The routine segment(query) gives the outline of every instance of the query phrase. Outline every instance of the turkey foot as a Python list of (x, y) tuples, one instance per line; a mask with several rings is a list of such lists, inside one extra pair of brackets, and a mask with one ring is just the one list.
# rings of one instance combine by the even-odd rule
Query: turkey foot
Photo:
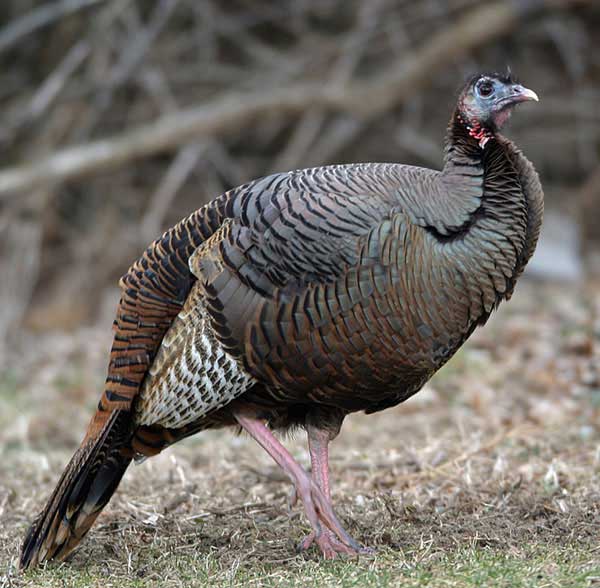
[(288, 475), (291, 479), (295, 488), (295, 495), (302, 500), (305, 512), (312, 529), (313, 538), (307, 543), (308, 547), (314, 540), (321, 549), (325, 558), (332, 558), (338, 553), (359, 553), (361, 549), (360, 545), (348, 534), (338, 519), (328, 498), (318, 485), (297, 462), (274, 436), (264, 423), (256, 419), (239, 415), (234, 416), (242, 428), (248, 432), (267, 452)]
[(297, 551), (301, 552), (305, 551), (311, 547), (314, 542), (318, 545), (325, 559), (335, 559), (338, 554), (355, 555), (359, 555), (363, 554), (367, 555), (376, 553), (373, 549), (359, 546), (351, 547), (339, 541), (329, 529), (324, 529), (318, 538), (314, 531), (308, 534), (300, 543), (297, 547)]
[[(326, 430), (308, 423), (307, 429), (311, 462), (311, 472), (313, 480), (324, 494), (329, 504), (331, 505), (328, 457), (328, 447), (330, 439), (330, 433)], [(307, 535), (297, 547), (298, 551), (306, 551), (314, 542), (318, 545), (326, 559), (333, 559), (339, 554), (355, 555), (373, 553), (373, 550), (356, 545), (351, 547), (339, 541), (328, 529), (324, 529), (321, 536), (317, 536), (314, 531)], [(297, 498), (296, 494), (292, 494), (289, 504), (294, 505)]]

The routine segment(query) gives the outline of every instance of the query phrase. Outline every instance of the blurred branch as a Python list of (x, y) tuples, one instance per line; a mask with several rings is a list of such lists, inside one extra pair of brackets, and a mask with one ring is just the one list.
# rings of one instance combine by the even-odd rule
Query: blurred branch
[[(306, 161), (308, 152), (313, 148), (318, 152), (323, 152), (323, 142), (327, 142), (332, 134), (339, 138), (339, 133), (334, 133), (330, 127), (328, 132), (323, 132), (327, 119), (327, 111), (323, 106), (307, 109), (297, 124), (286, 146), (276, 158), (271, 168), (274, 172), (299, 167), (302, 161)], [(374, 33), (383, 5), (383, 0), (374, 0), (371, 2), (362, 4), (357, 15), (357, 25), (352, 33), (348, 34), (340, 54), (333, 68), (334, 82), (341, 85), (347, 84), (364, 56), (366, 48)], [(343, 134), (344, 139), (351, 140), (354, 134)], [(338, 141), (331, 144), (336, 150), (342, 144)], [(312, 158), (317, 164), (328, 158), (316, 159), (313, 154)]]
[(26, 14), (20, 18), (13, 21), (0, 30), (0, 52), (5, 51), (15, 44), (23, 37), (32, 33), (36, 30), (52, 23), (74, 12), (104, 1), (105, 0), (61, 0), (50, 4), (46, 4)]
[(285, 88), (249, 93), (232, 93), (218, 98), (211, 103), (164, 116), (155, 122), (107, 139), (65, 149), (37, 162), (7, 169), (0, 173), (0, 198), (41, 185), (65, 181), (118, 166), (133, 160), (176, 148), (192, 140), (239, 127), (261, 115), (299, 113), (316, 106), (349, 112), (364, 119), (372, 118), (422, 89), (436, 72), (471, 51), (510, 31), (532, 14), (557, 7), (567, 7), (570, 3), (566, 0), (531, 0), (517, 3), (500, 1), (482, 6), (436, 34), (420, 49), (416, 50), (398, 65), (390, 68), (369, 79), (355, 82), (342, 80), (329, 85), (321, 83), (296, 83)]
[(95, 106), (89, 119), (78, 131), (79, 137), (87, 135), (110, 107), (116, 90), (124, 84), (136, 71), (146, 56), (149, 48), (156, 40), (167, 24), (179, 0), (159, 0), (149, 20), (149, 24), (131, 36), (121, 49), (119, 58), (114, 66), (108, 74), (107, 79), (94, 99)]
[(143, 242), (150, 242), (160, 230), (165, 216), (177, 193), (195, 167), (206, 148), (203, 143), (190, 143), (180, 149), (160, 184), (150, 200), (147, 211), (142, 219), (140, 231)]
[(6, 354), (7, 334), (13, 334), (15, 329), (22, 319), (29, 305), (36, 282), (40, 265), (40, 257), (43, 227), (35, 218), (31, 218), (17, 216), (12, 218), (7, 223), (0, 226), (0, 247), (2, 254), (0, 261), (0, 268), (3, 277), (0, 281), (0, 334), (0, 370)]
[(23, 124), (30, 124), (41, 117), (51, 106), (57, 98), (71, 76), (77, 69), (90, 53), (90, 45), (85, 41), (78, 41), (69, 51), (56, 68), (41, 85), (23, 109), (18, 111), (8, 119), (4, 127), (0, 129), (0, 141), (7, 143), (14, 138), (15, 133)]
[(47, 78), (39, 89), (32, 98), (27, 109), (27, 118), (31, 120), (42, 115), (59, 93), (65, 85), (68, 79), (87, 57), (90, 51), (89, 43), (85, 41), (78, 41), (67, 53), (54, 72)]

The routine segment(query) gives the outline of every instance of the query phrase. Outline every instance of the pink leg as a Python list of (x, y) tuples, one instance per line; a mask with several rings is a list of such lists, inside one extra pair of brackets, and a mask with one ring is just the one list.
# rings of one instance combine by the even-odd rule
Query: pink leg
[(312, 477), (328, 499), (330, 499), (329, 466), (328, 461), (328, 446), (330, 441), (329, 434), (327, 431), (311, 426), (307, 426), (309, 449), (311, 460), (311, 465)]
[[(329, 499), (318, 485), (296, 461), (274, 436), (264, 423), (256, 419), (239, 415), (234, 416), (242, 428), (252, 436), (290, 477), (295, 487), (297, 495), (301, 498), (308, 519), (314, 534), (313, 538), (318, 544), (326, 558), (333, 558), (339, 552), (358, 553), (361, 549), (354, 539), (347, 533), (335, 515)], [(327, 449), (325, 445), (325, 462), (323, 467), (327, 471)], [(324, 480), (328, 480), (328, 475), (326, 471)]]
[[(328, 453), (328, 447), (330, 440), (330, 435), (329, 431), (318, 428), (312, 425), (307, 425), (309, 448), (311, 459), (311, 463), (312, 479), (321, 490), (331, 505), (329, 476)], [(333, 558), (338, 553), (356, 554), (357, 553), (370, 553), (370, 551), (364, 548), (353, 546), (348, 546), (339, 541), (335, 535), (326, 527), (321, 536), (317, 536), (313, 530), (300, 544), (297, 548), (301, 551), (308, 549), (314, 541), (318, 544), (323, 553), (334, 553)]]

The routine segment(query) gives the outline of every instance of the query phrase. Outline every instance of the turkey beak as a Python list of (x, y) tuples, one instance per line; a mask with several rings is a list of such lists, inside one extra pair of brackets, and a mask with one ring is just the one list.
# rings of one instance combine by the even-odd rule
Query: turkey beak
[(539, 101), (538, 95), (534, 91), (523, 86), (518, 84), (511, 86), (510, 92), (506, 100), (510, 103), (514, 104), (522, 102), (531, 101)]
[(511, 108), (520, 103), (530, 101), (539, 101), (537, 94), (533, 91), (519, 84), (511, 84), (504, 87), (499, 95), (495, 105), (495, 111), (502, 111), (508, 108)]

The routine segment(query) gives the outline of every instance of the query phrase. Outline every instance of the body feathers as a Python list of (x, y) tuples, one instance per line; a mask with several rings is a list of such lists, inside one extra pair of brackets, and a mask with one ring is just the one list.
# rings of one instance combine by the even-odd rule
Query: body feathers
[(233, 189), (191, 215), (152, 244), (121, 280), (122, 294), (114, 326), (115, 334), (105, 389), (82, 446), (65, 471), (53, 496), (30, 530), (23, 549), (23, 567), (54, 557), (64, 558), (79, 541), (116, 488), (132, 457), (152, 455), (180, 439), (205, 428), (234, 424), (231, 411), (243, 407), (277, 427), (303, 424), (315, 415), (341, 415), (360, 410), (371, 412), (395, 405), (415, 393), (445, 363), (503, 299), (508, 298), (536, 245), (543, 209), (543, 194), (534, 168), (511, 142), (499, 135), (480, 145), (454, 117), (449, 128), (443, 171), (437, 171), (394, 164), (365, 164), (324, 167), (273, 175)]

